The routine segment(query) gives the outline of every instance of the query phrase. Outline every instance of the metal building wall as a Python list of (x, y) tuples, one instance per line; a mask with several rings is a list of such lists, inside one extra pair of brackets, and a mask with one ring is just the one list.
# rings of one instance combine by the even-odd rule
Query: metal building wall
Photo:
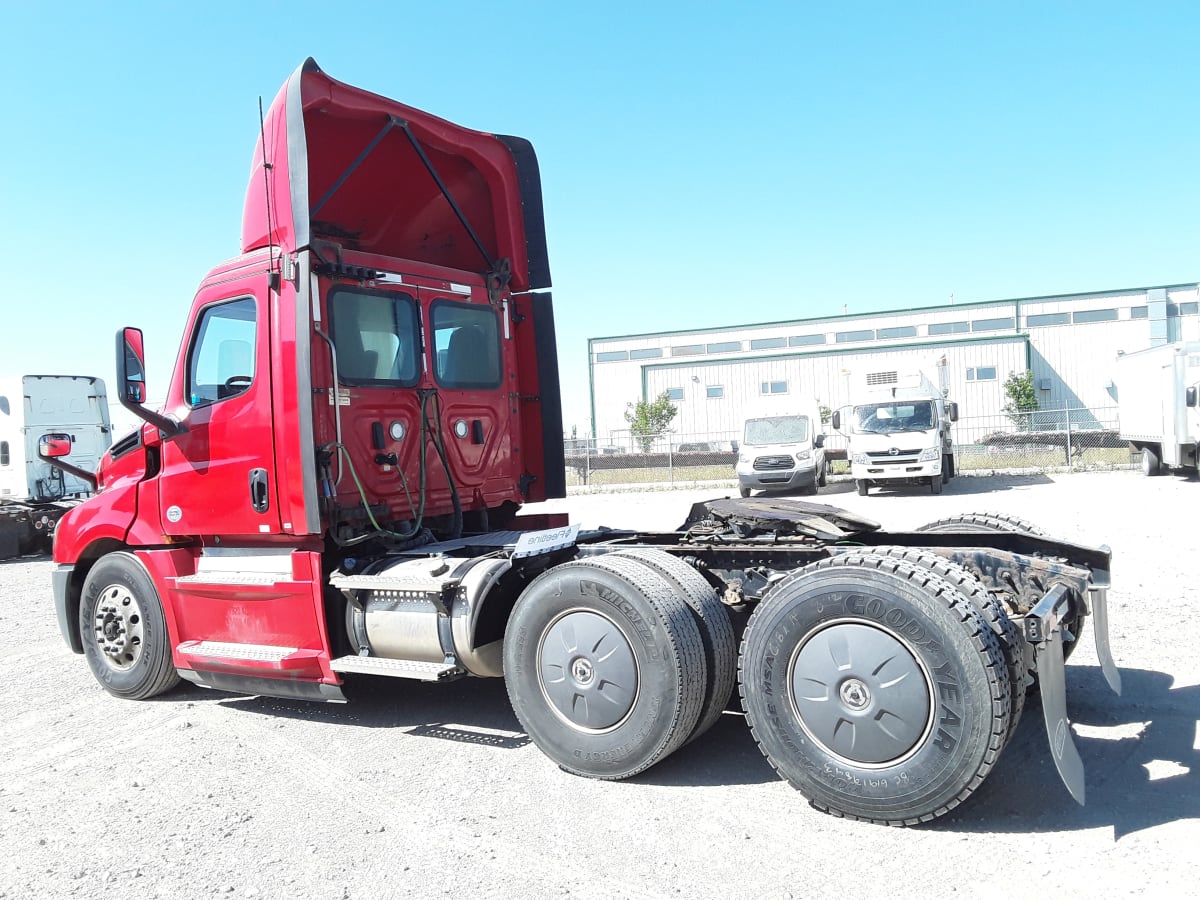
[[(795, 405), (811, 394), (831, 409), (848, 402), (845, 371), (891, 364), (931, 368), (931, 359), (946, 354), (945, 383), (964, 416), (999, 415), (1006, 400), (1002, 386), (1009, 373), (1032, 369), (1042, 408), (1112, 406), (1111, 369), (1117, 354), (1150, 347), (1152, 327), (1167, 330), (1170, 340), (1200, 340), (1200, 290), (1193, 284), (966, 304), (698, 330), (592, 339), (589, 343), (596, 432), (599, 437), (627, 427), (623, 414), (627, 404), (674, 388), (683, 392), (673, 430), (688, 434), (737, 431), (746, 416)], [(1147, 308), (1151, 297), (1163, 298), (1164, 320), (1153, 326)], [(788, 381), (787, 394), (762, 394), (762, 382)], [(723, 397), (709, 398), (706, 388), (721, 386)], [(870, 332), (870, 340), (853, 340), (859, 332)]]

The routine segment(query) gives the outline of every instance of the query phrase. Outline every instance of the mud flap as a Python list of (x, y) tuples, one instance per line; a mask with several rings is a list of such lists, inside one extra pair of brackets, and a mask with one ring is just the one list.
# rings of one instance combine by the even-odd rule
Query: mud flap
[(1120, 674), (1113, 659), (1109, 637), (1107, 605), (1107, 589), (1103, 587), (1093, 587), (1089, 590), (1094, 629), (1095, 649), (1105, 678), (1110, 687), (1117, 695), (1121, 695), (1122, 687)]
[(1066, 710), (1065, 668), (1061, 635), (1062, 619), (1069, 610), (1070, 594), (1067, 585), (1059, 584), (1051, 589), (1024, 619), (1025, 637), (1035, 649), (1036, 664), (1044, 717), (1052, 755), (1059, 774), (1072, 797), (1082, 806), (1085, 802), (1085, 782), (1083, 762), (1074, 743)]

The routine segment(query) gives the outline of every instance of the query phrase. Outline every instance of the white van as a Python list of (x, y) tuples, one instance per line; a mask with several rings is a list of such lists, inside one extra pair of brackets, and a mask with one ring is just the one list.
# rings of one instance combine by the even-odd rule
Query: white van
[(736, 468), (740, 495), (747, 498), (753, 490), (773, 490), (800, 488), (812, 493), (826, 484), (825, 436), (822, 432), (820, 416), (815, 409), (810, 413), (764, 416), (746, 420)]

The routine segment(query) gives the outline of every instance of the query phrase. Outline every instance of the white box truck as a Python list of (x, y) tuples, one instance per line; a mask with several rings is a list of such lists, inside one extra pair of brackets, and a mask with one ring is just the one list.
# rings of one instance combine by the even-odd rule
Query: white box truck
[(833, 427), (847, 436), (851, 471), (860, 495), (867, 495), (871, 486), (902, 484), (928, 484), (934, 494), (941, 493), (943, 482), (953, 476), (954, 469), (950, 425), (958, 416), (957, 404), (945, 399), (941, 390), (920, 369), (852, 372), (850, 408), (834, 412)]
[(1121, 438), (1130, 442), (1132, 448), (1141, 452), (1143, 473), (1152, 477), (1168, 470), (1197, 470), (1200, 435), (1200, 342), (1177, 342), (1117, 356), (1115, 372)]
[[(57, 521), (68, 509), (94, 492), (94, 483), (87, 479), (112, 441), (111, 426), (104, 382), (96, 377), (56, 375), (28, 375), (20, 376), (0, 376), (0, 559), (48, 547)], [(38, 454), (39, 445), (49, 441), (69, 442), (72, 467), (81, 471), (75, 474), (50, 464)]]

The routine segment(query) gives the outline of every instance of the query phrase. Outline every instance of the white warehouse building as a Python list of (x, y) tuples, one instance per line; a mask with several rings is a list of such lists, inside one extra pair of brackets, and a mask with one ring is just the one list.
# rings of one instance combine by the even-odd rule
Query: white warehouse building
[(1116, 355), (1171, 341), (1200, 339), (1200, 284), (1186, 284), (1079, 294), (980, 302), (725, 327), (606, 337), (588, 339), (592, 434), (600, 444), (619, 442), (629, 433), (624, 414), (629, 404), (667, 392), (679, 411), (670, 428), (678, 435), (738, 433), (745, 418), (800, 407), (814, 399), (833, 410), (848, 404), (851, 372), (916, 366), (939, 378), (964, 417), (1000, 416), (1007, 400), (1003, 383), (1010, 373), (1031, 370), (1041, 409), (1105, 409), (1116, 405), (1111, 373)]

